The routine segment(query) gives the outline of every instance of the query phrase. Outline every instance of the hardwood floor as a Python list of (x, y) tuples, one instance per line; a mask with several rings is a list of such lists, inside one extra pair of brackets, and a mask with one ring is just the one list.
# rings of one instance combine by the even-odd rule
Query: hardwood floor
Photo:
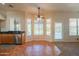
[(62, 42), (58, 43), (60, 42), (53, 43), (45, 41), (31, 41), (29, 42), (28, 42), (23, 45), (0, 45), (0, 56), (58, 56), (56, 55), (63, 56), (79, 56), (79, 43), (73, 43), (75, 42), (71, 43), (70, 42), (68, 43), (64, 43), (66, 42), (60, 43)]
[(8, 56), (52, 56), (59, 55), (61, 52), (53, 42), (53, 44), (49, 42), (45, 41), (30, 41), (32, 42), (28, 42), (23, 45), (17, 45), (13, 46), (15, 45), (7, 46), (0, 46), (1, 47), (0, 51), (0, 55), (4, 55), (3, 56), (5, 55), (6, 56), (10, 55)]
[(61, 43), (58, 42), (54, 44), (56, 44), (56, 46), (63, 52), (59, 55), (64, 56), (79, 56), (79, 42), (61, 42), (63, 43), (59, 42)]

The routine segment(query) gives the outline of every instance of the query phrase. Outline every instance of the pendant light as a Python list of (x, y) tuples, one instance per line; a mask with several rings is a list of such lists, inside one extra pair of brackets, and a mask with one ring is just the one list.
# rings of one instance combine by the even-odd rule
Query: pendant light
[(38, 7), (38, 11), (37, 20), (40, 21), (41, 20), (40, 11), (40, 7)]

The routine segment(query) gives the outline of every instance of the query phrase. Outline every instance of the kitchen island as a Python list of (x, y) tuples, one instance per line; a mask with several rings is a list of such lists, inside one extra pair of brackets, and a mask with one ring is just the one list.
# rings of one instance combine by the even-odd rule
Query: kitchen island
[(0, 32), (0, 44), (23, 44), (25, 40), (25, 36), (24, 31), (7, 31), (5, 32)]

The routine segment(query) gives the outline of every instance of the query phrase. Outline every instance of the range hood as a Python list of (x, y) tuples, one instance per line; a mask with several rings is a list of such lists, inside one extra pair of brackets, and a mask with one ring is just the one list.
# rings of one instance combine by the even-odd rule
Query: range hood
[(5, 20), (5, 15), (4, 17), (1, 13), (0, 15), (0, 20)]

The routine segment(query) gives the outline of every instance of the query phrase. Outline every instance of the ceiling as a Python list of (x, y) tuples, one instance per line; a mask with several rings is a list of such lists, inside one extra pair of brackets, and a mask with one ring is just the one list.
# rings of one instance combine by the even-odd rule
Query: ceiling
[(11, 3), (9, 4), (13, 5), (13, 8), (8, 7), (9, 3), (5, 3), (7, 4), (1, 5), (3, 4), (0, 4), (0, 8), (11, 9), (22, 11), (23, 11), (31, 13), (37, 13), (37, 7), (40, 7), (41, 9), (41, 13), (49, 12), (50, 13), (56, 11), (60, 11), (69, 12), (67, 11), (72, 12), (70, 11), (74, 12), (78, 12), (79, 10), (79, 3)]

